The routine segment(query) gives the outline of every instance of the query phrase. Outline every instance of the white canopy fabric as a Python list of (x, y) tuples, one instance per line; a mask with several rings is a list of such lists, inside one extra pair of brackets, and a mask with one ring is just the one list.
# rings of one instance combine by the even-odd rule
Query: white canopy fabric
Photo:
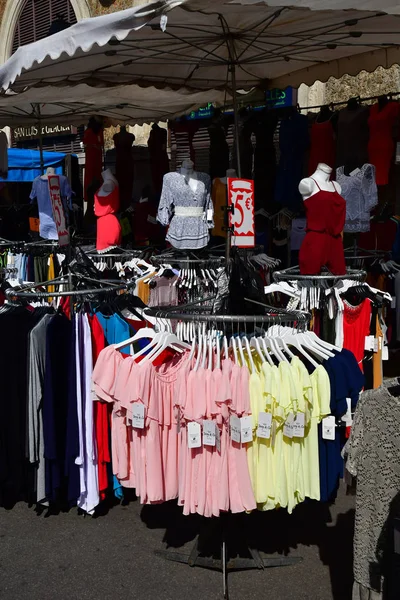
[(92, 88), (83, 83), (73, 87), (51, 87), (27, 89), (24, 93), (0, 96), (0, 127), (9, 126), (27, 126), (38, 123), (39, 115), (43, 124), (76, 125), (86, 124), (91, 115), (100, 115), (107, 118), (110, 125), (125, 124), (142, 124), (173, 119), (207, 104), (211, 96), (218, 106), (224, 104), (225, 94), (220, 90), (211, 90), (192, 92), (184, 89), (179, 92), (166, 89), (150, 92), (150, 88), (144, 88), (134, 85), (101, 89)]
[(93, 87), (133, 84), (142, 87), (154, 86), (159, 89), (216, 90), (229, 88), (229, 64), (236, 63), (236, 89), (248, 89), (264, 81), (268, 87), (298, 86), (302, 83), (311, 84), (317, 80), (326, 81), (330, 76), (339, 77), (346, 73), (354, 75), (363, 70), (372, 71), (380, 65), (387, 67), (400, 61), (400, 6), (395, 0), (380, 0), (378, 9), (374, 0), (270, 0), (266, 2), (250, 0), (160, 0), (151, 4), (81, 21), (70, 28), (38, 42), (19, 48), (0, 70), (0, 88), (19, 92), (34, 86), (68, 86), (85, 83)]

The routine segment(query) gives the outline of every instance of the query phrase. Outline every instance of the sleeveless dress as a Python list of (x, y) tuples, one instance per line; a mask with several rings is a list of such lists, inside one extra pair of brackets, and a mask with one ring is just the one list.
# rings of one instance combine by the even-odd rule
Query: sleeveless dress
[(99, 251), (105, 251), (121, 244), (122, 241), (121, 226), (117, 218), (114, 213), (119, 209), (119, 189), (116, 185), (112, 192), (106, 196), (100, 196), (97, 192), (95, 195), (94, 208), (94, 212), (97, 218), (97, 226), (96, 249)]
[(346, 268), (341, 233), (344, 227), (346, 214), (346, 203), (342, 196), (338, 193), (332, 181), (333, 190), (329, 191), (320, 189), (317, 181), (313, 179), (318, 188), (318, 192), (304, 201), (307, 220), (307, 231), (299, 253), (299, 264), (301, 274), (312, 275), (320, 273), (324, 265), (335, 275), (341, 275), (346, 273)]

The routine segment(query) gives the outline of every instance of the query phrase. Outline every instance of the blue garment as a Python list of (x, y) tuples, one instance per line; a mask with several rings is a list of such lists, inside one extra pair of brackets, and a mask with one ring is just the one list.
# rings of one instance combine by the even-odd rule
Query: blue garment
[[(117, 344), (127, 339), (131, 336), (130, 332), (130, 328), (127, 322), (122, 319), (118, 314), (114, 314), (111, 316), (106, 316), (99, 312), (95, 312), (96, 316), (101, 324), (107, 344)], [(126, 346), (121, 349), (122, 353), (130, 354), (130, 350), (129, 346)]]
[[(116, 344), (122, 342), (130, 337), (130, 330), (129, 326), (119, 315), (115, 314), (111, 316), (105, 316), (100, 312), (96, 312), (96, 316), (101, 325), (106, 340), (108, 344)], [(119, 499), (123, 499), (123, 489), (115, 474), (113, 477), (113, 489), (115, 497)], [(122, 352), (129, 354), (129, 345), (121, 349)]]
[[(37, 199), (39, 211), (39, 216), (40, 224), (39, 231), (41, 238), (58, 240), (58, 235), (54, 219), (47, 178), (37, 177), (33, 182), (30, 197), (31, 201)], [(72, 191), (67, 177), (59, 174), (60, 182), (60, 190), (65, 210), (65, 200), (66, 200), (68, 207), (71, 208), (71, 203)]]
[(276, 181), (275, 194), (275, 200), (283, 206), (288, 208), (296, 213), (302, 205), (302, 198), (298, 190), (298, 186), (301, 180), (304, 176), (304, 158), (305, 152), (309, 145), (308, 121), (307, 117), (296, 112), (288, 118), (281, 120), (279, 136), (280, 158)]
[[(57, 500), (60, 489), (65, 489), (65, 474), (72, 474), (66, 469), (67, 449), (68, 415), (70, 404), (70, 395), (71, 385), (75, 388), (75, 381), (69, 381), (70, 372), (72, 325), (68, 318), (63, 315), (56, 315), (48, 325), (46, 339), (46, 364), (43, 393), (43, 418), (44, 452), (46, 472), (45, 480), (46, 488), (46, 497), (52, 501)], [(71, 463), (67, 461), (70, 468)]]
[[(354, 410), (358, 400), (360, 392), (364, 385), (364, 377), (359, 368), (357, 361), (352, 352), (345, 349), (322, 363), (329, 376), (331, 393), (330, 406), (331, 413), (336, 419), (340, 419), (347, 411), (347, 398), (351, 398), (352, 411)], [(319, 444), (320, 493), (321, 501), (331, 501), (335, 499), (340, 479), (343, 475), (343, 460), (341, 456), (341, 451), (345, 441), (345, 428), (336, 428), (335, 440), (327, 440), (322, 438), (322, 423), (318, 425)]]

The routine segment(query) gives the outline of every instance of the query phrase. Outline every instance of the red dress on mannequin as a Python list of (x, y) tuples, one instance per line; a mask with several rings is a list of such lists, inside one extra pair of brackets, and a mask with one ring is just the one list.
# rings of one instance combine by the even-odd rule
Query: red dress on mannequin
[(103, 196), (98, 193), (99, 191), (95, 194), (94, 211), (97, 218), (97, 226), (96, 249), (99, 251), (105, 251), (121, 244), (122, 238), (121, 226), (117, 218), (114, 213), (118, 211), (120, 203), (119, 198), (119, 189), (117, 184), (109, 194)]
[(341, 234), (344, 228), (346, 213), (346, 202), (337, 191), (332, 181), (332, 191), (322, 190), (315, 179), (313, 179), (318, 188), (317, 192), (304, 201), (307, 219), (306, 234), (299, 252), (299, 264), (301, 274), (312, 275), (319, 274), (324, 265), (335, 275), (341, 275), (346, 273), (346, 268)]

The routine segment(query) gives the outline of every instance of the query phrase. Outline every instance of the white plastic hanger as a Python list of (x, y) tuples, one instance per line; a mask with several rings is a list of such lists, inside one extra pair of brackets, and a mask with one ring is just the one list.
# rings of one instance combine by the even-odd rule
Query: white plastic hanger
[(250, 344), (248, 339), (246, 335), (244, 338), (245, 342), (245, 344), (251, 367), (251, 371), (253, 375), (256, 371), (256, 369), (254, 361), (252, 356)]

